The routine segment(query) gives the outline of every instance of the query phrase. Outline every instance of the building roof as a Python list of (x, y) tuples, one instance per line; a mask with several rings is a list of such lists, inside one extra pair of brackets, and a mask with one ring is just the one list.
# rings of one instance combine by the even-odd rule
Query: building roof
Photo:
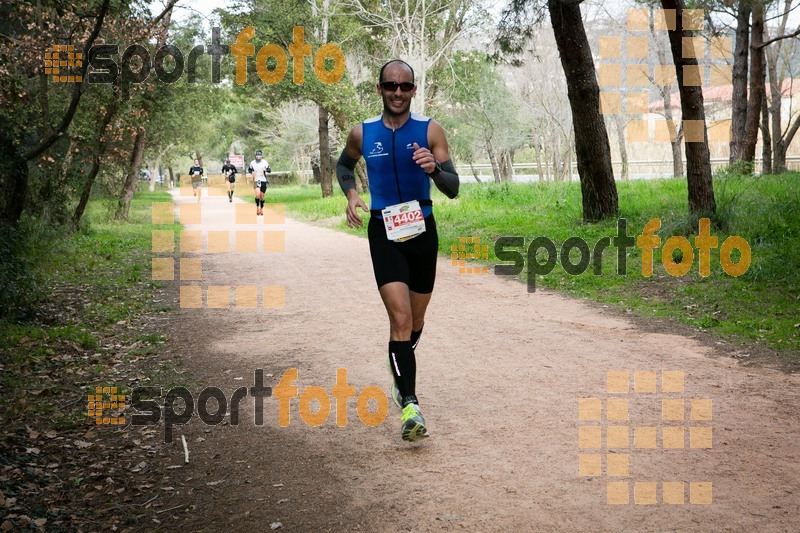
[[(702, 87), (704, 103), (717, 103), (730, 104), (732, 101), (732, 95), (733, 89), (732, 85)], [(784, 99), (800, 93), (800, 79), (785, 79), (782, 85), (782, 92)], [(649, 104), (648, 109), (650, 112), (657, 113), (664, 111), (663, 99), (659, 98)], [(670, 99), (673, 109), (680, 109), (680, 92), (677, 90), (671, 93)], [(771, 90), (771, 85), (766, 83), (765, 88), (768, 95)]]

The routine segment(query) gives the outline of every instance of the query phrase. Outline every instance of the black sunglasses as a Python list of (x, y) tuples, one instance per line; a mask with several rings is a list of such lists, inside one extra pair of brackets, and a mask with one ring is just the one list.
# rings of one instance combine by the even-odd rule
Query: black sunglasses
[(382, 89), (391, 92), (395, 92), (398, 87), (404, 92), (408, 92), (413, 90), (415, 88), (415, 84), (411, 82), (402, 82), (400, 83), (388, 81), (384, 81), (379, 83)]

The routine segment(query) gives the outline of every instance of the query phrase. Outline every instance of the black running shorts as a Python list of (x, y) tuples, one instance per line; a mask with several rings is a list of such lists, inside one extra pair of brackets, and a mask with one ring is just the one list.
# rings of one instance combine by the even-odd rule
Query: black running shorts
[(268, 186), (268, 182), (266, 181), (256, 182), (256, 186), (255, 188), (260, 190), (263, 193), (265, 193)]
[(368, 237), (374, 273), (378, 288), (390, 282), (404, 282), (411, 291), (422, 294), (432, 293), (435, 281), (438, 247), (438, 236), (433, 213), (425, 218), (426, 231), (417, 237), (404, 242), (395, 242), (388, 240), (382, 220), (371, 215), (368, 227)]
[(232, 175), (228, 177), (228, 182), (233, 183), (235, 183), (236, 180), (235, 175)]

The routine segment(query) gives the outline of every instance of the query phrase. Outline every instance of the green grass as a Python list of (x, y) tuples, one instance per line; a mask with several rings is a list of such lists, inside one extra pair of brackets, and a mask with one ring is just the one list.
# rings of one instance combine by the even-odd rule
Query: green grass
[[(45, 289), (41, 300), (35, 303), (35, 311), (8, 316), (0, 321), (0, 362), (4, 371), (0, 374), (1, 403), (12, 409), (13, 400), (25, 396), (25, 391), (42, 376), (62, 376), (64, 388), (71, 388), (63, 371), (77, 364), (81, 367), (82, 381), (89, 382), (101, 375), (112, 362), (106, 360), (106, 347), (100, 344), (111, 336), (118, 346), (139, 342), (142, 351), (148, 353), (164, 340), (160, 334), (140, 332), (139, 321), (144, 314), (170, 310), (168, 306), (154, 302), (153, 293), (160, 286), (151, 279), (152, 229), (179, 229), (178, 225), (154, 226), (151, 222), (151, 205), (155, 202), (172, 202), (167, 192), (151, 192), (142, 187), (133, 200), (128, 221), (115, 221), (111, 216), (114, 201), (95, 200), (89, 203), (85, 216), (87, 223), (85, 230), (64, 236), (53, 233), (47, 245), (47, 252), (29, 263), (37, 270), (30, 273)], [(68, 419), (58, 423), (69, 424)]]
[[(559, 261), (550, 273), (536, 277), (535, 284), (631, 310), (642, 316), (669, 317), (716, 334), (760, 341), (782, 353), (788, 359), (797, 360), (800, 349), (800, 281), (800, 189), (797, 185), (800, 174), (790, 173), (777, 176), (745, 176), (723, 172), (716, 175), (714, 182), (717, 210), (710, 233), (722, 244), (727, 237), (735, 234), (749, 241), (752, 263), (744, 275), (734, 278), (723, 271), (719, 259), (719, 247), (711, 251), (711, 274), (704, 278), (698, 274), (698, 254), (693, 241), (698, 232), (698, 222), (687, 215), (687, 181), (680, 179), (618, 182), (620, 217), (627, 220), (627, 235), (636, 238), (650, 219), (660, 218), (661, 247), (671, 235), (687, 237), (694, 250), (692, 268), (683, 277), (671, 277), (662, 265), (661, 248), (655, 250), (653, 276), (642, 276), (642, 250), (636, 246), (626, 249), (626, 274), (617, 275), (617, 249), (609, 246), (602, 255), (602, 274), (594, 276), (591, 262), (586, 273), (568, 276)], [(617, 235), (617, 219), (591, 224), (582, 223), (579, 183), (492, 184), (463, 184), (458, 198), (450, 201), (437, 191), (432, 191), (442, 254), (449, 257), (453, 245), (460, 246), (459, 238), (478, 237), (482, 245), (488, 244), (488, 259), (481, 261), (466, 259), (466, 266), (496, 265), (495, 242), (499, 236), (524, 236), (524, 246), (516, 249), (526, 256), (531, 239), (541, 236), (551, 239), (559, 252), (563, 241), (574, 236), (584, 239), (591, 251), (600, 239)], [(347, 229), (344, 216), (346, 201), (339, 190), (332, 198), (321, 199), (319, 186), (271, 187), (267, 196), (268, 203), (284, 203), (290, 217), (323, 224), (364, 237), (367, 229)], [(576, 262), (579, 254), (574, 250), (570, 257)], [(544, 251), (536, 256), (544, 263)]]

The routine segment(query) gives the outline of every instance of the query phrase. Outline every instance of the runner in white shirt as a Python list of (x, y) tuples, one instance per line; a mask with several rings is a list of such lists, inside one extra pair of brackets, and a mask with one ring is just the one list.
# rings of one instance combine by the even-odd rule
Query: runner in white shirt
[(262, 151), (258, 149), (255, 153), (255, 159), (249, 164), (248, 172), (252, 177), (254, 184), (255, 201), (257, 208), (257, 215), (263, 215), (264, 198), (264, 194), (269, 184), (267, 176), (272, 171), (267, 161), (262, 159)]

